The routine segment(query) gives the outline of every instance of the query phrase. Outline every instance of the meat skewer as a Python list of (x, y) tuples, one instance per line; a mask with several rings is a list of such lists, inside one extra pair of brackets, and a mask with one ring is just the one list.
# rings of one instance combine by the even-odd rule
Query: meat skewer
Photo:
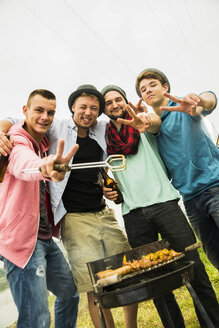
[(160, 250), (154, 253), (150, 253), (144, 256), (143, 255), (141, 259), (138, 260), (128, 261), (127, 262), (126, 255), (124, 255), (123, 260), (123, 266), (120, 267), (116, 269), (111, 269), (103, 271), (96, 273), (97, 278), (100, 279), (106, 278), (115, 275), (120, 275), (120, 277), (132, 272), (135, 272), (143, 269), (148, 269), (169, 261), (180, 258), (184, 256), (185, 252), (190, 251), (196, 249), (202, 245), (201, 243), (196, 243), (194, 244), (189, 246), (185, 248), (185, 251), (181, 252), (177, 252), (172, 249), (168, 250), (167, 248)]

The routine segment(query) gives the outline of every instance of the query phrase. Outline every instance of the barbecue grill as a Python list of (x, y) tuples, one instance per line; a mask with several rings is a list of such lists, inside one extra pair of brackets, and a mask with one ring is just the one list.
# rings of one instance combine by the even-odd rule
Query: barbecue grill
[[(199, 244), (195, 244), (185, 249), (185, 251), (180, 253), (180, 255), (170, 260), (151, 267), (130, 273), (123, 276), (119, 275), (116, 275), (98, 280), (96, 273), (106, 270), (111, 269), (113, 270), (122, 266), (123, 258), (126, 254), (127, 261), (140, 260), (144, 256), (150, 253), (154, 253), (165, 248), (170, 249), (169, 242), (162, 240), (135, 248), (131, 250), (88, 263), (88, 268), (93, 286), (95, 296), (99, 304), (104, 308), (111, 308), (129, 305), (134, 303), (152, 299), (159, 297), (162, 299), (164, 295), (175, 289), (185, 284), (192, 297), (194, 302), (201, 312), (209, 328), (213, 328), (214, 326), (211, 321), (198, 298), (191, 285), (190, 282), (194, 277), (194, 261), (183, 261), (183, 258), (188, 251), (195, 249), (201, 245)], [(167, 320), (170, 328), (174, 327), (167, 308), (165, 307), (167, 311)], [(163, 299), (163, 304), (165, 303)]]

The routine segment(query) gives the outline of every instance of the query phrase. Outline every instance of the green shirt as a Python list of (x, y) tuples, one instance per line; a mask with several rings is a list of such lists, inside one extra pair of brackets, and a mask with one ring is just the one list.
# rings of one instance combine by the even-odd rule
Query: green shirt
[(119, 172), (113, 172), (114, 177), (118, 181), (118, 185), (123, 195), (124, 201), (122, 205), (122, 215), (128, 214), (131, 210), (152, 205), (158, 203), (166, 202), (170, 200), (179, 199), (179, 195), (172, 185), (167, 176), (166, 170), (158, 151), (156, 137), (146, 132), (145, 134), (141, 133), (141, 139), (139, 143), (137, 155), (128, 155), (126, 158), (126, 170)]

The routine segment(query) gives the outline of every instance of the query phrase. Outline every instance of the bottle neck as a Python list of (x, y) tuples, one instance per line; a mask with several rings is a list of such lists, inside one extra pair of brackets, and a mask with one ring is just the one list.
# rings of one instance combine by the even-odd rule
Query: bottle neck
[(100, 167), (100, 171), (101, 175), (105, 182), (107, 181), (107, 178), (108, 176), (104, 168), (102, 167)]

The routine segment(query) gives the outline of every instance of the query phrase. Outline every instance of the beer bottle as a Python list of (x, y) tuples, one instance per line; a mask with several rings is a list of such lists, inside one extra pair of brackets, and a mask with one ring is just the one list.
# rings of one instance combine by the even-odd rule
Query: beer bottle
[[(6, 156), (0, 155), (0, 184), (3, 181), (6, 170), (8, 165), (8, 161), (9, 155)], [(5, 136), (9, 139), (11, 137), (8, 135)]]
[(107, 174), (107, 170), (109, 169), (100, 168), (100, 172), (102, 177), (104, 181), (104, 186), (108, 188), (112, 188), (113, 191), (117, 191), (118, 195), (117, 199), (114, 202), (117, 204), (119, 204), (123, 202), (123, 198), (122, 194), (117, 185), (114, 179), (113, 179)]

